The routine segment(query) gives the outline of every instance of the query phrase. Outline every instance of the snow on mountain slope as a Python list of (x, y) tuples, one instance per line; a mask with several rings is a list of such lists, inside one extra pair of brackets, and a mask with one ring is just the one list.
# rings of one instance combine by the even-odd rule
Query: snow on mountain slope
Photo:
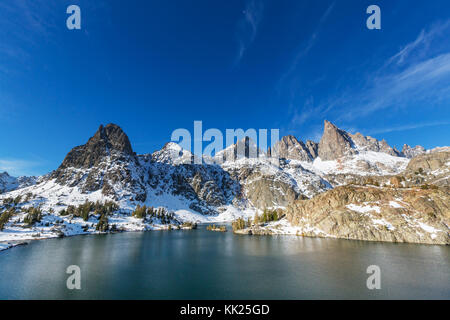
[(2, 172), (4, 173), (0, 173), (0, 194), (6, 192), (7, 192), (18, 189), (35, 184), (38, 180), (38, 178), (33, 176), (29, 177), (23, 176), (16, 178), (11, 176), (6, 172)]
[(162, 149), (155, 152), (151, 155), (154, 161), (169, 164), (175, 165), (184, 164), (189, 164), (193, 162), (194, 158), (192, 153), (182, 148), (177, 144), (172, 142), (168, 142)]
[[(114, 201), (120, 209), (109, 216), (110, 224), (127, 231), (166, 229), (168, 225), (156, 220), (147, 221), (132, 217), (131, 213), (138, 205), (166, 209), (174, 214), (174, 224), (185, 221), (200, 222), (229, 222), (239, 217), (249, 218), (267, 208), (285, 208), (295, 200), (311, 198), (336, 186), (336, 181), (332, 183), (328, 175), (345, 173), (362, 176), (386, 176), (399, 174), (405, 170), (410, 160), (402, 156), (385, 142), (360, 135), (351, 135), (329, 123), (325, 127), (326, 135), (319, 144), (309, 141), (305, 144), (299, 140), (287, 136), (277, 148), (283, 155), (279, 161), (275, 161), (258, 148), (248, 137), (214, 156), (209, 163), (195, 164), (193, 154), (174, 143), (167, 143), (162, 149), (151, 154), (136, 155), (126, 134), (116, 125), (101, 126), (86, 144), (72, 149), (57, 170), (39, 179), (38, 183), (16, 190), (14, 179), (3, 174), (5, 185), (10, 186), (7, 193), (0, 195), (0, 212), (7, 209), (4, 199), (22, 197), (15, 215), (0, 234), (0, 241), (41, 238), (99, 232), (94, 228), (100, 216), (95, 214), (87, 221), (71, 216), (59, 216), (60, 212), (70, 206), (79, 206), (87, 201), (104, 203), (108, 201)], [(40, 207), (44, 213), (42, 221), (24, 229), (25, 212), (19, 212), (31, 207)], [(237, 157), (238, 149), (243, 153), (243, 157)], [(324, 155), (329, 160), (322, 160), (320, 154)]]
[(2, 172), (4, 173), (0, 173), (0, 193), (2, 193), (10, 191), (18, 188), (19, 185), (17, 179), (13, 177), (9, 176), (10, 175), (6, 172)]
[(316, 158), (313, 163), (302, 162), (301, 164), (306, 168), (319, 175), (348, 173), (365, 176), (368, 175), (394, 175), (400, 173), (405, 170), (409, 162), (409, 159), (403, 157), (393, 156), (383, 152), (365, 151), (360, 151), (358, 154), (350, 155), (339, 158), (335, 160), (323, 161), (319, 158)]

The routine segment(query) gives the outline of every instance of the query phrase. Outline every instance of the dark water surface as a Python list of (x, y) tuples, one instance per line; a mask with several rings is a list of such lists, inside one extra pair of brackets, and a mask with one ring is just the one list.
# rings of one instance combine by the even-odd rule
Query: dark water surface
[[(225, 233), (206, 231), (202, 225), (198, 230), (174, 231), (154, 231), (142, 233), (126, 233), (106, 235), (94, 235), (37, 241), (27, 245), (0, 252), (0, 299), (373, 299), (450, 299), (450, 247), (443, 246), (379, 243), (326, 239), (303, 238), (292, 236), (241, 236)], [(81, 290), (68, 290), (66, 286), (66, 268), (70, 265), (78, 265), (81, 269)], [(381, 290), (368, 290), (366, 286), (367, 277), (366, 270), (369, 265), (378, 265), (381, 269)]]

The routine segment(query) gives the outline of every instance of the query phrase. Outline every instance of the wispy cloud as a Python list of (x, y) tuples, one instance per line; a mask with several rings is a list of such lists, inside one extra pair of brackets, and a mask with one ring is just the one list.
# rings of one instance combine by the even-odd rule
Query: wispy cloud
[(251, 0), (246, 2), (245, 8), (243, 12), (243, 17), (238, 21), (237, 26), (237, 30), (238, 52), (234, 65), (237, 66), (241, 61), (245, 53), (255, 39), (258, 31), (258, 28), (262, 19), (264, 10), (264, 4), (262, 0)]
[(448, 35), (450, 31), (450, 20), (446, 20), (448, 21), (435, 23), (434, 25), (427, 30), (423, 29), (419, 34), (415, 40), (411, 42), (406, 45), (398, 52), (394, 55), (387, 61), (387, 65), (394, 63), (398, 65), (405, 63), (405, 60), (409, 58), (412, 55), (417, 54), (420, 56), (424, 56), (427, 52), (431, 45), (433, 41), (443, 35)]
[(399, 109), (423, 106), (431, 107), (450, 100), (450, 50), (442, 42), (442, 38), (445, 38), (444, 31), (450, 28), (450, 20), (444, 23), (436, 23), (426, 31), (422, 30), (413, 42), (407, 44), (383, 63), (381, 63), (379, 69), (362, 77), (361, 85), (350, 88), (335, 95), (331, 95), (323, 99), (314, 106), (314, 112), (306, 112), (302, 119), (306, 121), (311, 117), (322, 118), (326, 117), (341, 122), (349, 122), (359, 118), (366, 117), (381, 110), (395, 111)]
[(0, 159), (0, 172), (6, 171), (13, 176), (32, 175), (36, 175), (36, 168), (40, 166), (41, 164), (37, 162), (33, 161), (17, 159)]
[[(450, 99), (450, 53), (446, 53), (412, 65), (402, 71), (390, 73), (376, 78), (371, 81), (363, 92), (353, 93), (346, 93), (347, 96), (342, 97), (331, 106), (341, 107), (340, 119), (351, 120), (361, 117), (367, 116), (377, 111), (389, 108), (392, 110), (400, 108), (409, 108), (420, 104), (430, 106), (444, 101)], [(339, 103), (342, 100), (343, 104)]]
[(0, 37), (2, 40), (0, 47), (0, 72), (8, 74), (16, 74), (23, 70), (27, 70), (29, 63), (32, 58), (32, 51), (44, 42), (48, 43), (53, 41), (53, 35), (58, 27), (58, 21), (61, 20), (57, 10), (57, 3), (49, 1), (40, 0), (32, 1), (19, 0), (15, 1), (4, 1), (0, 3)]
[(397, 126), (390, 127), (380, 128), (369, 130), (367, 130), (366, 134), (373, 134), (371, 135), (377, 134), (393, 132), (398, 132), (417, 129), (428, 127), (445, 126), (450, 125), (450, 121), (443, 121), (439, 122), (434, 122), (420, 123), (412, 124)]
[(301, 44), (294, 58), (287, 69), (282, 75), (279, 82), (279, 85), (282, 85), (285, 80), (297, 69), (298, 65), (303, 58), (307, 56), (316, 43), (321, 29), (323, 25), (326, 21), (332, 12), (335, 5), (334, 1), (326, 10), (319, 20), (319, 21), (313, 33), (309, 36), (307, 40)]
[[(298, 89), (300, 86), (298, 79), (293, 78), (292, 75), (298, 71), (300, 62), (305, 58), (306, 58), (315, 45), (318, 40), (320, 32), (323, 26), (331, 14), (335, 5), (334, 1), (324, 12), (315, 27), (314, 31), (299, 47), (294, 57), (285, 72), (281, 76), (278, 82), (276, 90), (281, 93), (282, 89), (288, 88), (288, 94), (289, 100), (288, 105), (288, 109), (291, 119), (287, 129), (289, 131), (295, 130), (305, 123), (309, 118), (315, 115), (317, 111), (315, 107), (314, 97), (310, 96), (306, 100), (301, 106), (294, 103), (297, 96)], [(311, 138), (317, 138), (319, 135), (319, 130), (315, 130), (318, 131), (312, 135)], [(320, 77), (322, 78), (316, 80), (317, 83), (323, 80), (324, 76)]]

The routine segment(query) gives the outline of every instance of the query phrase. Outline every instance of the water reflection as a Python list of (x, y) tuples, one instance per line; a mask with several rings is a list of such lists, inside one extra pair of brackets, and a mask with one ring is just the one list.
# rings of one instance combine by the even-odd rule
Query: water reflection
[[(0, 253), (0, 299), (28, 298), (37, 299), (241, 299), (356, 299), (379, 298), (398, 299), (421, 298), (450, 298), (450, 249), (445, 246), (432, 246), (305, 238), (293, 236), (236, 236), (231, 233), (209, 232), (203, 226), (196, 230), (117, 234), (113, 235), (94, 235), (35, 242), (28, 246), (15, 248)], [(66, 288), (66, 267), (74, 264), (80, 266), (82, 273), (82, 291), (71, 291)], [(366, 288), (367, 267), (373, 264), (380, 266), (382, 274), (382, 289), (371, 291)]]

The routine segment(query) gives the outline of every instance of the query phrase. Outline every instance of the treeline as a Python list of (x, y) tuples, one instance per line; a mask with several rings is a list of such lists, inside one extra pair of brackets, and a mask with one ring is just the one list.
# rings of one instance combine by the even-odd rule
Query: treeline
[(33, 196), (34, 195), (30, 192), (28, 192), (25, 196), (21, 195), (19, 195), (13, 198), (13, 197), (4, 198), (2, 202), (2, 206), (6, 208), (9, 208), (13, 206), (17, 206), (22, 203), (25, 202), (25, 203), (29, 201)]
[(119, 210), (119, 206), (115, 202), (111, 201), (107, 201), (103, 203), (99, 201), (91, 202), (86, 200), (86, 202), (78, 206), (70, 205), (65, 209), (62, 210), (58, 213), (62, 216), (73, 215), (73, 217), (81, 217), (84, 221), (88, 221), (91, 215), (100, 215), (96, 226), (96, 230), (101, 232), (114, 231), (115, 229), (115, 225), (110, 226), (108, 216), (118, 210)]
[(232, 227), (233, 231), (240, 230), (254, 226), (256, 226), (262, 223), (265, 223), (279, 220), (282, 216), (282, 210), (280, 209), (274, 210), (264, 209), (263, 214), (259, 216), (256, 212), (253, 221), (250, 217), (246, 220), (242, 219), (244, 218), (239, 218), (236, 220), (232, 222)]
[(174, 219), (175, 221), (175, 217), (173, 212), (169, 212), (168, 210), (164, 208), (160, 208), (156, 209), (152, 207), (142, 206), (142, 208), (139, 204), (133, 212), (132, 211), (132, 216), (139, 219), (148, 220), (158, 219), (160, 220), (162, 224), (170, 224)]
[[(259, 222), (268, 223), (266, 222), (276, 221), (279, 219), (281, 215), (281, 211), (279, 210), (271, 210), (265, 209), (263, 212), (263, 213), (259, 219)], [(255, 216), (257, 217), (257, 213)]]
[(1, 232), (4, 228), (4, 227), (9, 221), (16, 213), (16, 212), (15, 208), (10, 208), (2, 212), (1, 210), (0, 213), (0, 230)]
[[(24, 217), (24, 218), (23, 222), (29, 226), (41, 221), (43, 215), (42, 211), (40, 207), (28, 207), (30, 208), (22, 209), (23, 212), (28, 214)], [(3, 211), (0, 211), (0, 231), (2, 231), (7, 223), (9, 222), (12, 217), (18, 213), (19, 213), (15, 207), (11, 207)]]
[(119, 206), (115, 202), (111, 201), (107, 201), (103, 203), (99, 201), (95, 202), (86, 201), (86, 202), (78, 206), (70, 205), (65, 209), (62, 210), (58, 213), (62, 216), (72, 215), (75, 217), (81, 217), (84, 221), (88, 221), (91, 214), (99, 215), (102, 216), (106, 216), (118, 210)]
[(38, 222), (41, 222), (42, 216), (43, 216), (42, 211), (40, 207), (29, 207), (31, 208), (23, 209), (23, 211), (27, 213), (27, 214), (24, 219), (24, 223), (28, 224), (30, 226)]
[(21, 203), (22, 199), (22, 196), (18, 195), (20, 196), (18, 196), (14, 198), (13, 197), (5, 198), (3, 200), (3, 205), (5, 208), (9, 208), (13, 206), (16, 206)]
[(209, 231), (218, 231), (225, 232), (227, 231), (226, 226), (216, 226), (214, 223), (213, 225), (209, 225), (205, 228)]
[(185, 222), (180, 225), (180, 228), (197, 229), (197, 223), (191, 222), (187, 221), (189, 222)]

